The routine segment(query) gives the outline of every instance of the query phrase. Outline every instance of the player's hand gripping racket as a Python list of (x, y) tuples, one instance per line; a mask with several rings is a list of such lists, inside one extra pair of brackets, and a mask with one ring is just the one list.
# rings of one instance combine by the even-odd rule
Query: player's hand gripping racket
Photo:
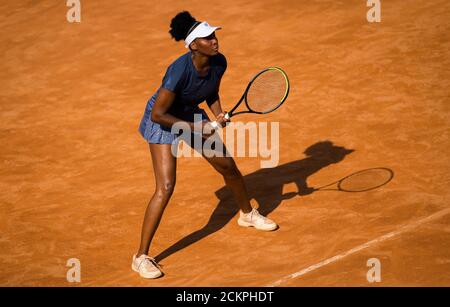
[[(231, 111), (227, 112), (224, 117), (228, 119), (236, 115), (245, 113), (266, 114), (274, 111), (282, 105), (288, 96), (290, 87), (289, 80), (286, 73), (281, 68), (275, 67), (270, 67), (261, 71), (253, 77), (239, 101), (232, 109)], [(247, 110), (245, 110), (236, 112), (236, 109), (241, 105), (244, 100)], [(218, 124), (215, 120), (212, 124), (213, 128), (218, 128)]]

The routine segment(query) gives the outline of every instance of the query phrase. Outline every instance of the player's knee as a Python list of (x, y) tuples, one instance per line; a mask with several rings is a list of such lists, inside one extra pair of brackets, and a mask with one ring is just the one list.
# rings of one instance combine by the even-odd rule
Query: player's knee
[(170, 197), (173, 193), (175, 185), (175, 182), (169, 181), (165, 182), (162, 185), (158, 186), (156, 192), (158, 197), (166, 198)]

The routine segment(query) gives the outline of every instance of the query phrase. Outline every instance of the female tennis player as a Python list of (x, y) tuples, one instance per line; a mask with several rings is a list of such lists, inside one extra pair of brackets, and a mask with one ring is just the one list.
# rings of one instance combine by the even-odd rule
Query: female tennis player
[[(156, 188), (146, 210), (142, 228), (140, 246), (137, 253), (133, 255), (132, 269), (137, 272), (144, 278), (156, 278), (162, 275), (161, 269), (154, 259), (148, 255), (150, 245), (160, 221), (164, 210), (174, 190), (176, 175), (176, 158), (172, 153), (171, 146), (177, 139), (179, 135), (171, 133), (171, 128), (175, 123), (186, 122), (194, 131), (194, 114), (201, 114), (202, 125), (213, 125), (204, 111), (197, 106), (204, 100), (216, 118), (216, 123), (224, 127), (227, 121), (222, 110), (219, 95), (219, 85), (227, 66), (226, 58), (219, 52), (218, 40), (214, 32), (221, 27), (212, 27), (206, 22), (200, 22), (191, 16), (189, 12), (184, 11), (178, 14), (172, 19), (169, 32), (176, 41), (184, 40), (185, 46), (189, 51), (173, 62), (168, 68), (159, 89), (148, 101), (138, 130), (149, 144), (156, 181)], [(277, 228), (277, 224), (271, 220), (259, 214), (257, 210), (251, 207), (242, 176), (233, 159), (228, 156), (217, 156), (209, 157), (203, 156), (223, 177), (227, 186), (232, 192), (240, 208), (240, 216), (237, 223), (241, 226), (252, 227), (261, 230), (270, 231)], [(203, 138), (209, 137), (212, 133), (203, 133)]]

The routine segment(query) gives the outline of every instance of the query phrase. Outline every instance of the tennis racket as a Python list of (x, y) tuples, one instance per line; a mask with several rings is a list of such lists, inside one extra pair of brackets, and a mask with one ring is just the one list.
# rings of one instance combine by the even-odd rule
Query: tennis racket
[[(288, 76), (280, 67), (270, 67), (261, 71), (254, 76), (247, 86), (242, 96), (235, 106), (230, 111), (225, 113), (225, 118), (229, 119), (234, 116), (245, 113), (266, 114), (274, 111), (280, 107), (285, 101), (288, 96), (290, 87)], [(243, 103), (241, 102), (245, 102), (246, 110), (236, 112), (237, 108)], [(211, 124), (214, 128), (218, 127), (216, 120)]]

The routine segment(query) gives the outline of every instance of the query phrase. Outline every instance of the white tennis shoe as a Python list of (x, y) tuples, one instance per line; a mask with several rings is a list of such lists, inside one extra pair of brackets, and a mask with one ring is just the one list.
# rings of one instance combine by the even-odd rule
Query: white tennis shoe
[(161, 276), (162, 274), (160, 267), (155, 260), (155, 259), (144, 254), (136, 258), (136, 254), (134, 254), (133, 257), (132, 266), (132, 270), (139, 273), (141, 277), (146, 278), (156, 278)]
[(240, 216), (238, 220), (238, 225), (245, 227), (254, 227), (259, 230), (267, 231), (271, 231), (277, 229), (278, 225), (273, 221), (268, 218), (261, 215), (257, 210), (258, 209), (252, 208), (254, 209), (250, 212), (246, 214), (241, 211), (240, 212)]

